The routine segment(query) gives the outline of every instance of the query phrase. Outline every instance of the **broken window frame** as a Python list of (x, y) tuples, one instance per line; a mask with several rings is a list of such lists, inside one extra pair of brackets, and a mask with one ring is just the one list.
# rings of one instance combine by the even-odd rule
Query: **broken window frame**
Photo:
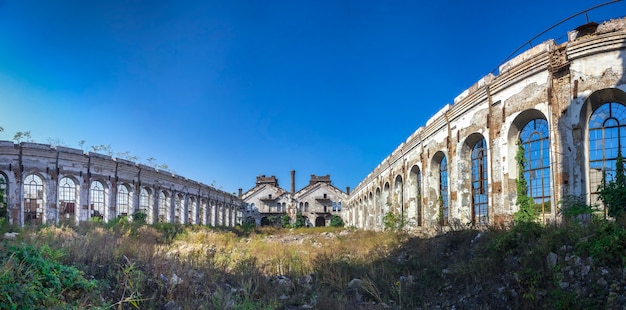
[(483, 138), (476, 142), (472, 149), (471, 156), (472, 172), (471, 170), (472, 198), (472, 223), (475, 225), (485, 225), (489, 223), (488, 192), (488, 182), (487, 151), (486, 140)]
[(439, 163), (439, 186), (440, 198), (441, 216), (440, 223), (443, 227), (448, 225), (449, 209), (449, 198), (448, 194), (449, 184), (448, 176), (449, 178), (448, 169), (447, 158), (445, 154)]
[(589, 170), (590, 204), (601, 203), (598, 197), (598, 188), (602, 182), (602, 178), (605, 177), (607, 182), (611, 181), (615, 176), (615, 168), (618, 150), (621, 150), (622, 156), (626, 155), (624, 147), (626, 146), (626, 106), (622, 103), (611, 101), (601, 105), (592, 112), (589, 121), (588, 139), (589, 145), (589, 159), (588, 164)]
[(59, 220), (70, 220), (74, 218), (76, 213), (76, 207), (78, 203), (77, 199), (78, 195), (78, 191), (75, 180), (70, 177), (64, 177), (59, 180), (58, 198), (59, 210)]
[(99, 181), (92, 181), (90, 188), (90, 206), (91, 204), (90, 213), (90, 217), (97, 218), (101, 220), (105, 220), (106, 209), (107, 205), (106, 200), (106, 189), (103, 183)]
[[(39, 176), (35, 174), (30, 174), (25, 177), (23, 185), (24, 189), (23, 202), (24, 200), (24, 224), (42, 224), (44, 212), (44, 188), (45, 190), (43, 179)], [(34, 209), (33, 206), (33, 201), (34, 203)]]
[(524, 178), (527, 183), (527, 196), (533, 198), (535, 205), (540, 205), (542, 221), (546, 216), (552, 213), (550, 186), (550, 148), (549, 127), (548, 123), (545, 119), (537, 118), (529, 121), (521, 130), (519, 139), (521, 140), (524, 151), (525, 164), (523, 172)]

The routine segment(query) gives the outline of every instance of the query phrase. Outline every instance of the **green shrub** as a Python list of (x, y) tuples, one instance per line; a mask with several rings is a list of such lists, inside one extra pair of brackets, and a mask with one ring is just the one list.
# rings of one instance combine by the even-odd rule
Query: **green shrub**
[(526, 249), (533, 246), (535, 242), (542, 234), (544, 230), (541, 224), (534, 222), (517, 222), (510, 230), (502, 232), (490, 241), (488, 248), (492, 248), (501, 253), (509, 253), (512, 251), (516, 251), (522, 252)]
[(73, 306), (78, 306), (81, 300), (96, 290), (97, 282), (85, 279), (82, 272), (73, 267), (60, 264), (57, 260), (63, 253), (59, 250), (51, 250), (46, 244), (39, 249), (24, 243), (10, 247), (5, 243), (8, 249), (2, 256), (2, 263), (0, 267), (0, 309), (63, 308), (69, 308)]
[(169, 243), (175, 240), (176, 237), (184, 232), (184, 228), (183, 226), (179, 224), (165, 223), (156, 223), (152, 225), (156, 230), (162, 233), (163, 238), (161, 241), (165, 243)]
[(590, 220), (597, 208), (586, 204), (584, 196), (569, 195), (564, 197), (559, 203), (561, 207), (560, 206), (559, 212), (562, 216), (566, 224), (569, 224), (576, 221), (581, 221)]
[(132, 216), (133, 222), (141, 224), (145, 224), (146, 223), (147, 215), (145, 212), (140, 210), (140, 211), (135, 212)]
[(302, 216), (302, 214), (299, 210), (296, 214), (296, 220), (293, 225), (293, 228), (301, 228), (306, 226), (306, 218)]
[(336, 215), (333, 215), (332, 219), (331, 217), (330, 226), (333, 227), (343, 227), (345, 224), (343, 220), (340, 216)]
[(394, 231), (399, 230), (403, 228), (405, 224), (405, 219), (403, 215), (397, 214), (393, 210), (388, 212), (383, 216), (383, 222), (385, 229)]
[(281, 224), (283, 228), (291, 228), (291, 223), (290, 225), (291, 219), (287, 214), (283, 214), (281, 217)]
[(625, 267), (626, 263), (626, 228), (614, 222), (602, 222), (592, 236), (583, 240), (579, 245), (580, 250), (606, 264), (620, 264)]

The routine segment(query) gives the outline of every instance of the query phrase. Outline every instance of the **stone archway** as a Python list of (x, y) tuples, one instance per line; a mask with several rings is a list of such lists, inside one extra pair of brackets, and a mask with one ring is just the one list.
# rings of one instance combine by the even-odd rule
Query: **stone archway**
[(322, 227), (326, 226), (326, 221), (324, 217), (320, 216), (315, 219), (315, 227)]
[(262, 217), (261, 220), (261, 226), (270, 226), (271, 224), (270, 220), (266, 217)]

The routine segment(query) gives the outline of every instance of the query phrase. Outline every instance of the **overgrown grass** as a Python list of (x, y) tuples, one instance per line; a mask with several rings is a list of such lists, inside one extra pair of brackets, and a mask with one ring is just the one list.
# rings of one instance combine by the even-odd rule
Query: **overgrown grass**
[[(328, 227), (287, 229), (250, 227), (228, 229), (168, 224), (142, 225), (123, 220), (108, 224), (91, 222), (75, 226), (41, 226), (21, 229), (19, 239), (4, 243), (0, 268), (0, 308), (37, 308), (112, 307), (122, 309), (162, 308), (169, 303), (185, 309), (279, 309), (289, 306), (308, 305), (317, 309), (379, 309), (385, 307), (399, 309), (450, 307), (460, 300), (469, 308), (491, 308), (505, 305), (515, 308), (578, 308), (611, 306), (608, 290), (589, 281), (587, 288), (570, 289), (561, 283), (569, 281), (565, 259), (576, 256), (583, 260), (592, 257), (591, 269), (622, 270), (626, 263), (626, 229), (614, 222), (594, 219), (583, 223), (563, 225), (542, 225), (531, 222), (479, 231), (470, 229), (454, 231), (431, 238), (416, 238), (402, 231), (385, 233)], [(546, 258), (557, 254), (556, 266), (549, 263)]]

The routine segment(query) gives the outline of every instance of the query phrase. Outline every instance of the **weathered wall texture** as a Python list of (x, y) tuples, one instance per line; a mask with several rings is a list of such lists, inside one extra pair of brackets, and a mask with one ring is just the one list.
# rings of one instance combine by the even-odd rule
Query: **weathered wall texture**
[[(557, 202), (567, 195), (584, 195), (589, 203), (596, 204), (594, 183), (589, 180), (597, 176), (589, 167), (589, 120), (594, 110), (606, 103), (612, 102), (626, 105), (626, 19), (618, 19), (569, 32), (567, 42), (557, 45), (551, 40), (538, 45), (500, 66), (498, 76), (489, 74), (454, 99), (454, 104), (445, 106), (414, 133), (368, 175), (351, 193), (344, 217), (348, 224), (360, 228), (378, 230), (385, 228), (382, 220), (385, 213), (391, 211), (404, 215), (410, 228), (427, 231), (441, 226), (461, 224), (468, 225), (508, 223), (517, 210), (515, 181), (518, 175), (518, 165), (515, 159), (520, 131), (533, 120), (547, 120), (549, 137), (549, 201), (553, 206), (541, 216), (544, 221), (557, 219)], [(472, 183), (472, 174), (479, 168), (472, 168), (472, 150), (483, 138), (485, 142), (487, 187), (483, 190)], [(486, 200), (486, 219), (478, 218), (473, 194)], [(442, 192), (440, 166), (444, 155), (447, 161), (447, 188)], [(448, 200), (448, 215), (442, 215), (442, 202)]]
[(61, 222), (75, 222), (86, 221), (93, 217), (108, 221), (120, 216), (130, 216), (138, 210), (146, 211), (148, 222), (169, 222), (222, 226), (233, 226), (241, 220), (242, 202), (237, 197), (198, 182), (144, 165), (95, 153), (84, 153), (80, 150), (33, 143), (25, 143), (15, 144), (9, 141), (0, 141), (0, 176), (4, 181), (9, 221), (14, 224), (57, 224)]

